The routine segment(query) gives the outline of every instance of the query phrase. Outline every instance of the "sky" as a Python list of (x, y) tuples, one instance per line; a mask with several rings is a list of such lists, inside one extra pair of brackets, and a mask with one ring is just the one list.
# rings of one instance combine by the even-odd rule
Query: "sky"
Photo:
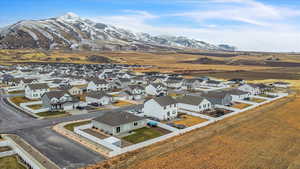
[(113, 25), (137, 32), (146, 32), (155, 35), (168, 35), (185, 36), (215, 44), (227, 44), (235, 46), (240, 50), (255, 51), (290, 52), (300, 52), (300, 0), (0, 0), (1, 11), (0, 12), (0, 27), (4, 27), (20, 20), (37, 19), (42, 19), (60, 16), (68, 12), (76, 13), (79, 17), (90, 19), (94, 21)]

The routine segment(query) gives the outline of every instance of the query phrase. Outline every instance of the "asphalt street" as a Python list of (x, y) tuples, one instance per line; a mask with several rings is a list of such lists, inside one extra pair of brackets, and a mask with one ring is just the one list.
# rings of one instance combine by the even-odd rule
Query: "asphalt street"
[(132, 109), (137, 107), (136, 105), (112, 110), (100, 111), (95, 112), (86, 114), (69, 116), (68, 117), (47, 119), (42, 120), (36, 119), (11, 106), (4, 101), (10, 95), (0, 95), (0, 133), (15, 134), (21, 137), (47, 157), (52, 161), (62, 168), (67, 168), (69, 169), (81, 167), (101, 161), (105, 159), (105, 157), (100, 155), (77, 143), (57, 133), (50, 128), (59, 123), (64, 122), (94, 118), (102, 115), (106, 113), (117, 111), (123, 111)]

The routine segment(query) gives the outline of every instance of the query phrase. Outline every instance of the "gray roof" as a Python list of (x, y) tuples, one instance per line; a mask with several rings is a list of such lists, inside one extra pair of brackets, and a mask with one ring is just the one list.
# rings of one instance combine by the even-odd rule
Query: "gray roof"
[(157, 97), (152, 99), (157, 102), (159, 105), (164, 106), (175, 104), (178, 102), (176, 100), (169, 96), (160, 96), (162, 97)]
[(42, 89), (48, 89), (49, 87), (47, 83), (38, 83), (34, 84), (28, 84), (28, 87), (33, 90)]
[(193, 105), (198, 105), (206, 98), (204, 98), (200, 96), (182, 96), (184, 97), (177, 98), (177, 102), (180, 103), (188, 104)]
[(52, 98), (57, 98), (58, 99), (62, 97), (66, 94), (68, 94), (64, 91), (51, 91), (44, 94), (44, 95), (48, 97), (51, 101)]
[(130, 113), (124, 112), (109, 112), (101, 116), (94, 119), (94, 120), (101, 123), (106, 124), (110, 126), (118, 126), (124, 124), (125, 124), (142, 120), (146, 119), (145, 118), (134, 115)]
[(227, 91), (210, 91), (212, 92), (202, 93), (201, 96), (208, 99), (214, 98), (217, 99), (222, 99), (226, 97), (227, 95), (230, 96), (230, 93)]
[(95, 99), (100, 99), (105, 96), (109, 96), (105, 93), (100, 91), (98, 92), (93, 92), (87, 93), (87, 96), (85, 97), (97, 98)]
[(243, 95), (248, 94), (248, 92), (242, 91), (238, 89), (230, 89), (232, 90), (228, 90), (227, 92), (232, 95)]

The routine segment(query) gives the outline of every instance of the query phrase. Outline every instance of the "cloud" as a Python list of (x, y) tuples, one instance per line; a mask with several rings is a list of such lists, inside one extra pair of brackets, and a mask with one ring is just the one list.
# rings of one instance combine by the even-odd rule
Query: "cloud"
[[(289, 52), (291, 51), (300, 52), (299, 42), (300, 36), (300, 25), (296, 23), (294, 18), (300, 17), (300, 11), (290, 8), (285, 8), (273, 5), (269, 5), (253, 0), (207, 0), (205, 8), (201, 8), (187, 11), (178, 12), (162, 13), (162, 12), (154, 14), (148, 11), (140, 10), (123, 10), (121, 14), (110, 16), (103, 16), (93, 17), (90, 19), (100, 22), (106, 23), (137, 32), (147, 32), (156, 35), (164, 34), (169, 35), (185, 36), (196, 39), (205, 41), (216, 44), (222, 44), (224, 43), (236, 46), (241, 50), (262, 51)], [(190, 0), (174, 2), (178, 3), (193, 3), (192, 7), (197, 8), (197, 3), (204, 3), (204, 1)], [(172, 26), (163, 23), (166, 18), (178, 23)], [(190, 21), (192, 24), (181, 24), (178, 17), (186, 21)], [(160, 24), (153, 24), (153, 21)]]

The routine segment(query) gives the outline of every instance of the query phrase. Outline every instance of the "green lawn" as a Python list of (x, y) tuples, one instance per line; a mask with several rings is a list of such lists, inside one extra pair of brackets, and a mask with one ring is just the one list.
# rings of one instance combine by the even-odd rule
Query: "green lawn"
[(3, 169), (26, 169), (23, 165), (19, 163), (16, 156), (10, 156), (6, 157), (0, 158), (0, 168)]
[(135, 144), (138, 143), (151, 139), (164, 135), (163, 133), (159, 131), (152, 128), (144, 127), (145, 128), (141, 128), (133, 131), (135, 133), (128, 136), (122, 138), (127, 141)]
[(54, 112), (50, 111), (45, 112), (37, 113), (35, 114), (41, 117), (52, 117), (63, 116), (67, 116), (68, 114), (64, 111), (52, 111)]
[(73, 123), (65, 125), (64, 128), (68, 129), (66, 130), (74, 131), (74, 127), (75, 127), (83, 125), (90, 123), (92, 122), (89, 120), (87, 121), (85, 121)]

